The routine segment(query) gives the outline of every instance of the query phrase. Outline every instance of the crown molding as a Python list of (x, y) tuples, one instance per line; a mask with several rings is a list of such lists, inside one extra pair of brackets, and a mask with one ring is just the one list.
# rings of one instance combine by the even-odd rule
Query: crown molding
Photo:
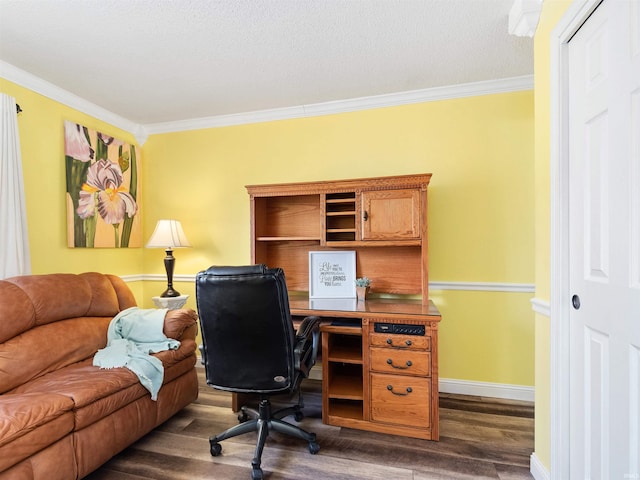
[(542, 0), (515, 0), (509, 14), (509, 34), (522, 37), (533, 37), (537, 28), (542, 9)]
[(529, 90), (533, 89), (533, 75), (530, 75), (409, 91), (290, 107), (200, 118), (188, 120), (141, 125), (126, 119), (8, 63), (0, 61), (0, 76), (14, 83), (131, 133), (142, 147), (150, 134), (155, 134), (223, 127), (351, 112), (364, 110), (459, 98)]
[(290, 119), (311, 117), (412, 104), (451, 99), (529, 90), (533, 90), (533, 75), (527, 75), (496, 80), (492, 80), (470, 83), (387, 94), (282, 108), (199, 118), (188, 120), (150, 124), (145, 125), (146, 131), (150, 134), (155, 134), (223, 127)]
[(96, 118), (133, 134), (140, 145), (144, 144), (148, 136), (143, 126), (126, 119), (86, 100), (72, 93), (18, 68), (6, 62), (0, 60), (0, 76), (5, 79), (67, 106)]

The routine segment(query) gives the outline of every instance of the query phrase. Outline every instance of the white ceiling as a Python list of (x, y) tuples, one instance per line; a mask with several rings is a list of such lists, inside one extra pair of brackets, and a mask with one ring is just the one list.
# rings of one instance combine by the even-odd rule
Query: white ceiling
[(533, 73), (533, 39), (508, 34), (509, 13), (514, 0), (0, 0), (0, 62), (42, 79), (134, 123), (145, 125), (297, 106), (529, 75)]

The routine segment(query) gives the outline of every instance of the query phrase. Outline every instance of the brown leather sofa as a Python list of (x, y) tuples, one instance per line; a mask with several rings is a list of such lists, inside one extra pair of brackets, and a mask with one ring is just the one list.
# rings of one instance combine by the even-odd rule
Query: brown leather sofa
[(116, 313), (136, 305), (135, 297), (123, 280), (116, 276), (97, 273), (20, 276), (0, 281), (0, 480), (66, 480), (84, 477), (197, 398), (198, 386), (195, 365), (197, 314), (191, 309), (171, 310), (164, 315), (164, 334), (181, 342), (179, 348), (152, 354), (162, 361), (164, 368), (163, 384), (155, 402), (134, 373), (126, 368), (101, 369), (92, 365), (94, 353), (106, 346), (108, 325)]

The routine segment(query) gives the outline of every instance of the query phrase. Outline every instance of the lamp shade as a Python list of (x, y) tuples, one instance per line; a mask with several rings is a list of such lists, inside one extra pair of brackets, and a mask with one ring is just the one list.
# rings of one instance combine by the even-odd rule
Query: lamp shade
[(158, 221), (154, 231), (146, 245), (147, 248), (171, 248), (191, 247), (191, 246), (184, 233), (180, 221), (174, 220), (163, 219)]

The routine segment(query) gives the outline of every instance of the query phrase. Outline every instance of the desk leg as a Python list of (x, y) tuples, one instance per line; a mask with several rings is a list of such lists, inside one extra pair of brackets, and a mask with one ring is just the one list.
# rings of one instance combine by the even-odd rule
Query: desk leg
[(251, 400), (256, 396), (251, 394), (239, 393), (232, 393), (232, 411), (236, 412), (240, 411), (241, 407), (247, 405), (251, 405)]

